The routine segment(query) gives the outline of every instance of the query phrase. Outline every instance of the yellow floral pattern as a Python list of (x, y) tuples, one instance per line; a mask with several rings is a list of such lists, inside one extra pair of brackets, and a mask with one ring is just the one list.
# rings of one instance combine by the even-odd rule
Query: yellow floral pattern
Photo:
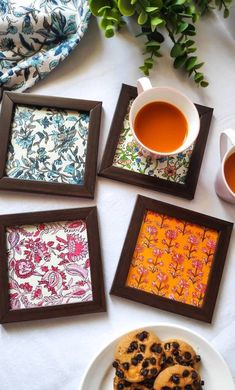
[(127, 286), (148, 292), (149, 293), (198, 307), (202, 307), (211, 268), (216, 250), (219, 234), (219, 232), (211, 229), (166, 215), (150, 211), (146, 211), (140, 230), (132, 260), (126, 283)]

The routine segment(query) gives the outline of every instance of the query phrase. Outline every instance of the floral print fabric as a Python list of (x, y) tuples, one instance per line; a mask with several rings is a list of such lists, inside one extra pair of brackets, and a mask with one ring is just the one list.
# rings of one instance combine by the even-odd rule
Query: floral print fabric
[(187, 176), (191, 155), (193, 149), (193, 145), (183, 152), (175, 156), (168, 157), (159, 159), (155, 159), (144, 155), (135, 141), (132, 135), (129, 122), (129, 113), (133, 98), (129, 104), (127, 113), (125, 117), (119, 140), (113, 162), (113, 166), (138, 173), (155, 177), (173, 182), (184, 184)]
[(76, 111), (51, 108), (16, 105), (14, 117), (12, 122), (11, 137), (9, 147), (5, 173), (8, 177), (26, 180), (34, 180), (83, 185), (84, 179), (89, 121), (89, 113), (80, 113)]
[(22, 91), (30, 87), (40, 80), (46, 77), (50, 71), (57, 67), (60, 62), (67, 57), (80, 41), (86, 30), (90, 14), (89, 8), (87, 0), (24, 0), (23, 2), (10, 0), (0, 0), (0, 85), (7, 89), (17, 90)]
[(141, 290), (170, 299), (198, 307), (202, 306), (213, 261), (219, 235), (217, 231), (181, 220), (157, 213), (151, 211), (147, 211), (143, 220), (126, 283), (127, 286)]
[(10, 308), (13, 310), (36, 307), (50, 306), (88, 301), (92, 301), (92, 291), (87, 231), (85, 221), (80, 220), (71, 222), (59, 222), (42, 224), (37, 226), (29, 225), (7, 228), (7, 242), (9, 285)]

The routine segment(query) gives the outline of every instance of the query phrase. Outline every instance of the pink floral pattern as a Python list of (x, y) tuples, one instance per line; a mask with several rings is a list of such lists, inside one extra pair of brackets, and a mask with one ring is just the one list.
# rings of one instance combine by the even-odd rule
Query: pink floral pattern
[(29, 225), (10, 227), (7, 228), (7, 242), (9, 285), (10, 306), (12, 310), (36, 307), (51, 306), (62, 304), (75, 303), (93, 300), (91, 279), (89, 255), (86, 222), (82, 220), (70, 222), (61, 222), (49, 223), (38, 225)]

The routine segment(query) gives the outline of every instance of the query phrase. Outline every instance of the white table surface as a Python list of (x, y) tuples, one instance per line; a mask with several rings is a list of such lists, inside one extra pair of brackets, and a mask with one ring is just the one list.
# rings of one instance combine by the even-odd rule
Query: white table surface
[[(214, 189), (214, 180), (219, 164), (219, 135), (222, 129), (235, 126), (235, 25), (226, 25), (215, 15), (200, 23), (197, 39), (199, 47), (198, 53), (201, 59), (207, 61), (203, 71), (208, 74), (210, 85), (208, 89), (199, 89), (182, 73), (173, 70), (166, 43), (165, 55), (151, 74), (152, 85), (161, 86), (166, 85), (175, 87), (184, 92), (195, 102), (214, 107), (214, 114), (194, 201), (189, 201), (176, 197), (97, 177), (96, 195), (93, 201), (59, 196), (24, 194), (13, 192), (1, 192), (0, 197), (0, 213), (9, 213), (68, 208), (94, 205), (98, 205), (100, 232), (108, 311), (105, 313), (6, 325), (0, 327), (0, 390), (78, 390), (81, 379), (92, 358), (102, 346), (124, 331), (149, 323), (168, 322), (185, 326), (197, 332), (211, 342), (223, 356), (235, 379), (235, 307), (234, 303), (235, 289), (235, 233), (233, 232), (213, 319), (211, 325), (112, 296), (108, 295), (115, 272), (137, 194), (144, 195), (216, 217), (235, 222), (235, 206), (221, 201), (216, 195)], [(45, 80), (31, 90), (32, 93), (97, 100), (103, 101), (103, 112), (98, 163), (100, 163), (112, 118), (122, 82), (135, 85), (136, 79), (141, 76), (138, 67), (143, 61), (141, 40), (128, 33), (128, 30), (112, 39), (105, 39), (97, 26), (97, 22), (93, 19), (90, 24), (89, 29), (79, 46), (64, 63)]]

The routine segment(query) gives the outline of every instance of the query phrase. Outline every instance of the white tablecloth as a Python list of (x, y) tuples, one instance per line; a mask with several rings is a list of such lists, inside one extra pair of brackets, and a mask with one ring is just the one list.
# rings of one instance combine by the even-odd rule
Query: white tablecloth
[[(235, 233), (233, 232), (213, 319), (213, 323), (210, 325), (109, 295), (109, 292), (137, 194), (144, 195), (216, 217), (235, 222), (235, 207), (220, 200), (216, 195), (214, 189), (214, 180), (219, 164), (219, 134), (222, 129), (235, 126), (235, 33), (231, 25), (226, 25), (215, 15), (200, 23), (197, 39), (199, 59), (207, 61), (204, 70), (208, 77), (211, 85), (206, 89), (199, 89), (182, 73), (173, 70), (166, 41), (164, 52), (165, 56), (158, 63), (151, 75), (152, 85), (161, 86), (166, 85), (175, 87), (184, 92), (195, 102), (214, 107), (214, 115), (206, 148), (195, 197), (192, 201), (104, 179), (98, 178), (94, 201), (55, 196), (26, 194), (11, 192), (1, 192), (0, 197), (0, 213), (10, 213), (67, 208), (97, 205), (98, 209), (106, 293), (108, 308), (107, 313), (7, 325), (0, 327), (0, 390), (78, 390), (81, 379), (92, 358), (102, 346), (125, 330), (148, 323), (168, 322), (183, 325), (197, 332), (211, 342), (224, 357), (235, 379), (235, 308), (234, 304), (235, 286)], [(125, 29), (123, 33), (110, 40), (105, 39), (96, 22), (93, 18), (87, 33), (79, 46), (64, 63), (45, 80), (31, 91), (32, 93), (98, 100), (103, 101), (103, 114), (100, 139), (99, 158), (100, 163), (112, 118), (122, 82), (128, 84), (135, 85), (137, 78), (141, 76), (137, 68), (143, 61), (141, 39), (137, 39)]]

